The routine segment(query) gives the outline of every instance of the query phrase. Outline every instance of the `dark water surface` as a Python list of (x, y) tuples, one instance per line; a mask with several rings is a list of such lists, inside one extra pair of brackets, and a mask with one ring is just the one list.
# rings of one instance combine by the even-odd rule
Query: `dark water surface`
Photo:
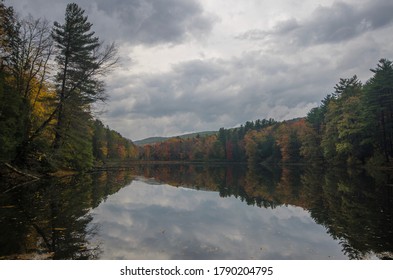
[(393, 175), (384, 173), (369, 174), (361, 170), (322, 170), (314, 168), (248, 168), (243, 165), (174, 165), (134, 165), (126, 170), (110, 171), (42, 181), (10, 190), (4, 190), (0, 195), (0, 259), (327, 259), (380, 259), (393, 258)]

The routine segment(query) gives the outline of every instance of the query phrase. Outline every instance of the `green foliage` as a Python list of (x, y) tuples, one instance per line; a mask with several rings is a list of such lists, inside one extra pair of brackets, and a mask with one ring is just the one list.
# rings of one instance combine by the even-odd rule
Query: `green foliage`
[(12, 48), (18, 40), (18, 29), (20, 25), (16, 18), (14, 11), (12, 7), (8, 7), (4, 5), (3, 0), (0, 3), (0, 70), (3, 71), (5, 67), (9, 65)]
[(0, 158), (3, 160), (10, 160), (15, 154), (15, 150), (21, 140), (20, 130), (23, 124), (20, 120), (20, 117), (23, 116), (22, 107), (22, 98), (16, 91), (14, 86), (10, 80), (12, 79), (12, 74), (9, 67), (13, 43), (18, 38), (17, 27), (17, 21), (12, 7), (6, 7), (3, 2), (0, 2)]
[(59, 69), (56, 78), (59, 103), (56, 130), (56, 135), (54, 143), (55, 149), (59, 149), (63, 144), (67, 130), (72, 129), (67, 123), (65, 119), (68, 114), (78, 114), (78, 111), (86, 111), (90, 110), (89, 104), (93, 103), (93, 96), (102, 91), (100, 84), (91, 73), (95, 71), (97, 67), (94, 56), (94, 52), (99, 45), (99, 39), (93, 36), (95, 33), (90, 31), (92, 24), (88, 22), (83, 10), (75, 3), (67, 5), (65, 16), (65, 22), (62, 26), (59, 22), (55, 22), (52, 35), (55, 42), (58, 53), (56, 60)]
[(76, 104), (69, 103), (64, 108), (64, 122), (67, 127), (64, 131), (62, 137), (62, 144), (59, 148), (54, 150), (54, 156), (55, 164), (59, 166), (59, 168), (67, 168), (75, 170), (85, 170), (90, 169), (93, 165), (93, 158), (92, 135), (91, 122), (92, 122), (90, 113), (82, 110), (76, 110)]
[[(116, 50), (113, 44), (104, 48), (91, 30), (92, 24), (88, 22), (83, 10), (76, 4), (67, 5), (64, 24), (55, 23), (52, 33), (46, 21), (31, 18), (19, 20), (14, 16), (12, 7), (8, 8), (1, 1), (0, 6), (0, 111), (0, 159), (43, 171), (53, 171), (57, 169), (65, 169), (85, 170), (92, 167), (95, 159), (107, 158), (107, 147), (102, 147), (103, 138), (94, 128), (91, 108), (93, 103), (105, 100), (103, 77), (116, 62)], [(137, 150), (130, 141), (116, 134), (115, 152), (109, 149), (117, 158), (136, 157)], [(57, 65), (50, 66), (57, 74), (53, 77), (48, 74), (49, 65), (54, 60)], [(53, 40), (58, 55), (53, 59)]]
[(93, 150), (93, 154), (96, 161), (104, 162), (114, 160), (135, 160), (139, 158), (139, 151), (138, 149), (131, 140), (125, 138), (117, 132), (104, 126), (100, 120), (95, 120), (93, 126), (93, 136), (92, 140)]
[(374, 74), (372, 78), (365, 84), (365, 99), (366, 109), (370, 119), (373, 128), (372, 135), (372, 140), (375, 140), (376, 146), (379, 152), (383, 154), (386, 162), (390, 162), (393, 155), (393, 63), (386, 59), (381, 59), (375, 69), (370, 69)]
[(4, 160), (8, 160), (12, 159), (15, 154), (16, 148), (21, 141), (22, 136), (20, 133), (22, 129), (23, 125), (20, 116), (24, 113), (20, 111), (22, 106), (22, 101), (20, 97), (6, 81), (7, 74), (3, 72), (0, 72), (0, 141), (0, 158)]
[[(113, 46), (101, 51), (101, 43), (91, 30), (92, 24), (88, 22), (88, 17), (84, 15), (84, 11), (77, 4), (73, 3), (67, 5), (64, 24), (55, 22), (52, 34), (58, 53), (56, 59), (58, 70), (56, 78), (58, 102), (56, 120), (55, 138), (53, 142), (54, 152), (60, 162), (65, 161), (63, 166), (78, 169), (87, 169), (93, 166), (93, 154), (102, 158), (105, 151), (100, 152), (96, 145), (101, 145), (97, 139), (98, 135), (94, 138), (90, 128), (92, 120), (91, 105), (96, 102), (105, 100), (104, 87), (103, 81), (100, 79), (114, 63), (115, 50)], [(107, 143), (111, 158), (117, 153), (126, 153), (122, 150), (114, 151), (113, 145), (114, 141), (110, 136)], [(93, 140), (96, 148), (93, 152)]]
[(247, 133), (245, 140), (245, 147), (246, 153), (248, 160), (248, 162), (254, 164), (271, 161), (272, 160), (276, 150), (274, 137), (270, 131), (251, 131)]
[(325, 118), (328, 108), (328, 106), (331, 100), (333, 100), (333, 99), (332, 95), (328, 94), (321, 102), (321, 106), (311, 109), (306, 118), (307, 122), (311, 124), (314, 130), (319, 134), (322, 132), (323, 127), (325, 123)]
[[(377, 88), (375, 75), (364, 87), (355, 75), (351, 78), (347, 79), (340, 79), (339, 83), (335, 86), (335, 92), (328, 96), (328, 102), (325, 101), (318, 109), (312, 110), (307, 119), (316, 132), (319, 132), (321, 136), (321, 146), (324, 158), (329, 164), (356, 164), (360, 163), (364, 164), (374, 153), (375, 143), (379, 143), (380, 150), (382, 151), (389, 141), (388, 134), (386, 134), (387, 127), (383, 128), (383, 124), (386, 118), (386, 116), (380, 114), (387, 110), (382, 108), (382, 103), (378, 103), (379, 97), (375, 98), (376, 94), (382, 90)], [(385, 64), (385, 66), (378, 65), (378, 69), (383, 68), (389, 68), (386, 60), (382, 60)], [(388, 152), (386, 151), (386, 160), (389, 160)], [(381, 70), (373, 70), (375, 74)], [(378, 135), (377, 130), (383, 133)], [(318, 118), (318, 122), (314, 121)], [(322, 125), (315, 125), (317, 123)]]
[(341, 162), (353, 162), (356, 158), (363, 159), (359, 158), (362, 153), (362, 148), (360, 144), (360, 140), (365, 130), (365, 124), (362, 118), (363, 113), (363, 105), (361, 101), (362, 95), (362, 85), (355, 75), (349, 79), (340, 79), (340, 82), (335, 86), (335, 90), (329, 103), (328, 103), (324, 121), (325, 125), (322, 138), (321, 145), (325, 159), (330, 163)]

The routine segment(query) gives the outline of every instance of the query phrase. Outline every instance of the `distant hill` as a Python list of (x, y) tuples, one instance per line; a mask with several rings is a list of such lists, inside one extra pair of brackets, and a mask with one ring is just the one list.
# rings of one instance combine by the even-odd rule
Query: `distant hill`
[(217, 131), (202, 131), (204, 132), (199, 132), (181, 135), (177, 136), (167, 137), (151, 137), (144, 139), (136, 141), (133, 141), (134, 144), (140, 146), (142, 146), (150, 144), (160, 143), (172, 138), (176, 138), (178, 137), (184, 139), (197, 137), (197, 135), (202, 136), (200, 137), (205, 136), (212, 135), (217, 133)]
[(166, 137), (148, 137), (150, 138), (141, 139), (143, 140), (133, 141), (133, 142), (135, 145), (142, 146), (144, 145), (158, 143), (163, 142), (168, 139), (170, 138)]

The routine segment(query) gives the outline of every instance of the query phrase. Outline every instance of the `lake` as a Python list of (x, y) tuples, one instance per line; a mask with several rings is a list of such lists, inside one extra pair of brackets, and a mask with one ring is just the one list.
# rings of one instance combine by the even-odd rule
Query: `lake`
[(135, 165), (125, 169), (99, 172), (62, 178), (44, 180), (12, 189), (4, 189), (0, 196), (0, 259), (149, 259), (182, 259), (306, 259), (393, 259), (393, 174), (378, 172), (367, 173), (363, 170), (324, 169), (307, 167), (248, 167), (244, 165), (163, 164)]

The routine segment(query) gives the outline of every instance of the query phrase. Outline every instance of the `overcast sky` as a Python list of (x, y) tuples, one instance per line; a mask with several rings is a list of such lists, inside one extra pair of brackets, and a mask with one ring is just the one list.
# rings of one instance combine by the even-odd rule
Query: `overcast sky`
[[(75, 0), (85, 10), (97, 35), (108, 43), (115, 41), (119, 47), (120, 65), (106, 80), (109, 100), (100, 118), (108, 125), (130, 139), (137, 140), (151, 136), (171, 136), (191, 132), (233, 127), (250, 120), (269, 118), (281, 120), (304, 116), (332, 91), (339, 78), (348, 78), (356, 74), (364, 83), (371, 75), (370, 68), (374, 68), (380, 58), (393, 59), (393, 0), (345, 0), (341, 1), (285, 0), (129, 0)], [(67, 0), (5, 0), (6, 5), (11, 6), (22, 16), (31, 13), (35, 18), (44, 17), (51, 21), (63, 22)]]

